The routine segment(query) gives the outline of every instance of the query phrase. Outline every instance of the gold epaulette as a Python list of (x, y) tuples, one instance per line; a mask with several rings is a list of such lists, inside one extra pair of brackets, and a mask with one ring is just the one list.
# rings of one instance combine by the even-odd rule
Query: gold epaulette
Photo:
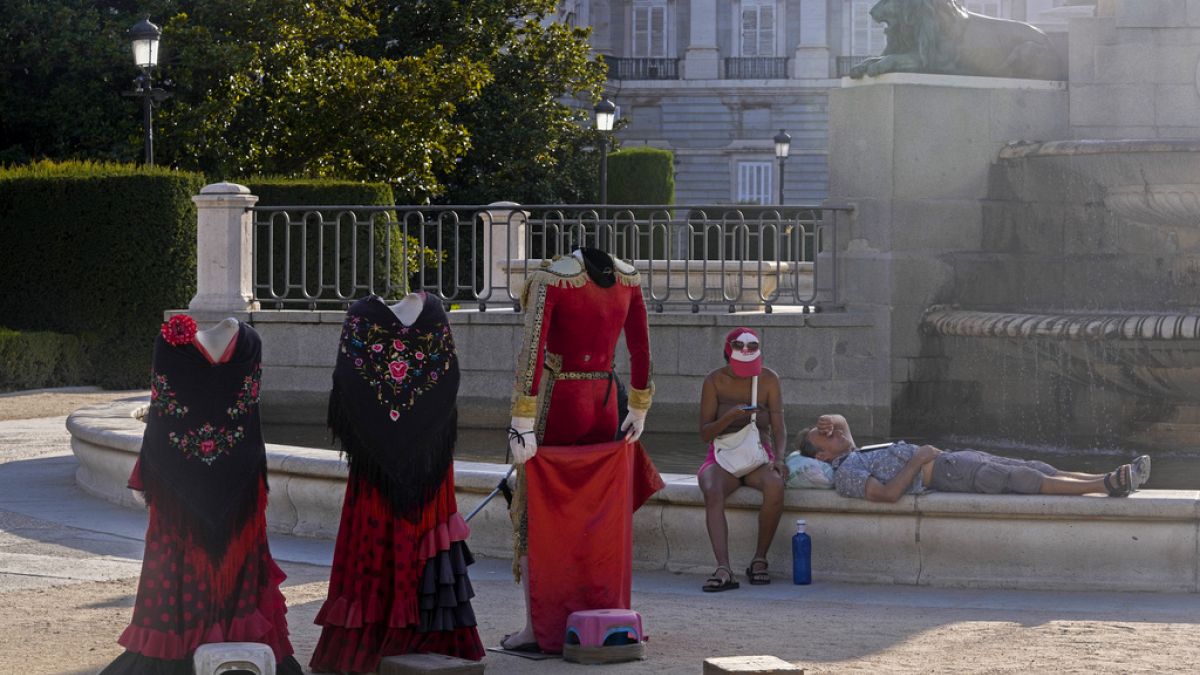
[(639, 273), (633, 265), (628, 262), (613, 256), (614, 267), (617, 279), (624, 285), (637, 287), (641, 285)]
[(558, 256), (551, 260), (543, 260), (538, 268), (530, 270), (525, 279), (521, 295), (521, 302), (523, 310), (527, 310), (531, 289), (539, 285), (578, 288), (584, 286), (587, 281), (587, 275), (583, 264), (573, 256)]

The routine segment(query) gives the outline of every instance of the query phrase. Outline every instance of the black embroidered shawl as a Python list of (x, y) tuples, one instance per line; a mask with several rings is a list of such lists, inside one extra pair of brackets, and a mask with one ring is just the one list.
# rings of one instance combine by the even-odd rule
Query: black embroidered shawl
[(422, 311), (412, 326), (405, 327), (383, 300), (374, 295), (358, 301), (348, 309), (340, 340), (328, 410), (328, 424), (348, 458), (352, 472), (363, 476), (386, 496), (397, 513), (413, 521), (438, 488), (452, 462), (456, 433), (456, 398), (460, 377), (459, 368), (448, 320), (439, 299), (426, 294)]
[(140, 455), (141, 474), (147, 498), (166, 520), (181, 531), (192, 533), (215, 562), (223, 556), (234, 536), (241, 531), (259, 507), (259, 487), (267, 472), (258, 408), (261, 370), (261, 341), (255, 329), (241, 322), (231, 358), (226, 362), (212, 365), (194, 343), (174, 347), (159, 336), (154, 347), (150, 403)]

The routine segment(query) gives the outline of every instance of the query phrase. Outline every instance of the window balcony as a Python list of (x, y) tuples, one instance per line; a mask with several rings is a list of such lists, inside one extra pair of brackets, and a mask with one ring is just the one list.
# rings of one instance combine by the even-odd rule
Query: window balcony
[(675, 80), (679, 79), (678, 59), (668, 58), (635, 57), (630, 58), (604, 56), (604, 60), (608, 67), (608, 80)]
[(788, 57), (734, 57), (725, 59), (725, 79), (789, 79)]

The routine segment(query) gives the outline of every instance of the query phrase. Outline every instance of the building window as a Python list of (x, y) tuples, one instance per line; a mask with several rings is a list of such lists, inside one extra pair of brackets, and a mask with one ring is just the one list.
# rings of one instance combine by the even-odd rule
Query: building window
[(967, 0), (964, 4), (969, 11), (987, 16), (994, 17), (1008, 18), (1008, 14), (1004, 10), (1004, 3), (1000, 0)]
[(848, 26), (850, 34), (851, 55), (864, 57), (882, 54), (886, 41), (883, 25), (875, 22), (868, 13), (877, 0), (851, 0), (850, 7), (851, 18)]
[(666, 0), (635, 0), (632, 9), (632, 57), (644, 57), (663, 58), (667, 56), (667, 7)]
[(776, 13), (776, 0), (743, 0), (741, 7), (740, 23), (741, 29), (741, 45), (740, 56), (745, 57), (769, 57), (775, 55)]
[(737, 194), (736, 201), (740, 204), (772, 204), (773, 185), (772, 162), (743, 161), (737, 163)]

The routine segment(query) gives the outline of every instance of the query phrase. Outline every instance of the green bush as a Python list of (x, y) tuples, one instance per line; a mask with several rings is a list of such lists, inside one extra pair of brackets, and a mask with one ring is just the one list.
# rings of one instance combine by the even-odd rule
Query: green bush
[[(391, 300), (408, 292), (411, 276), (419, 269), (423, 257), (426, 264), (436, 264), (438, 254), (428, 249), (422, 250), (413, 228), (405, 235), (394, 211), (359, 211), (345, 209), (316, 211), (292, 210), (276, 213), (260, 213), (255, 221), (273, 223), (272, 228), (256, 228), (256, 244), (259, 251), (255, 282), (265, 306), (270, 306), (268, 286), (286, 302), (319, 305), (337, 301), (333, 289), (352, 297), (361, 297), (366, 289)], [(383, 183), (366, 183), (328, 179), (302, 179), (256, 177), (241, 180), (258, 198), (258, 207), (281, 206), (390, 205), (394, 203), (391, 186)], [(291, 273), (285, 277), (285, 256), (290, 245), (284, 231), (292, 227), (290, 246)], [(303, 286), (299, 267), (302, 255), (307, 262)], [(324, 301), (306, 302), (306, 296), (324, 295)], [(262, 254), (271, 251), (271, 257)]]
[(45, 331), (24, 333), (0, 327), (0, 391), (31, 389), (57, 386), (82, 384), (86, 382), (90, 364), (85, 357), (81, 340), (75, 336)]
[[(675, 204), (673, 155), (672, 151), (650, 147), (633, 147), (611, 153), (608, 158), (608, 202), (612, 204), (633, 205), (639, 204), (656, 205)], [(638, 257), (660, 259), (667, 258), (667, 225), (673, 216), (669, 210), (634, 209), (611, 212), (618, 235), (617, 254), (623, 257), (634, 257), (635, 250), (631, 243), (622, 235), (631, 229), (628, 225), (637, 221), (639, 244), (637, 248)]]
[(0, 315), (8, 327), (22, 331), (51, 331), (79, 336), (91, 361), (89, 379), (102, 386), (120, 388), (147, 386), (152, 345), (165, 309), (185, 307), (195, 291), (196, 210), (191, 199), (205, 183), (202, 175), (165, 169), (90, 162), (42, 163), (0, 170), (0, 250), (4, 263), (0, 270)]

